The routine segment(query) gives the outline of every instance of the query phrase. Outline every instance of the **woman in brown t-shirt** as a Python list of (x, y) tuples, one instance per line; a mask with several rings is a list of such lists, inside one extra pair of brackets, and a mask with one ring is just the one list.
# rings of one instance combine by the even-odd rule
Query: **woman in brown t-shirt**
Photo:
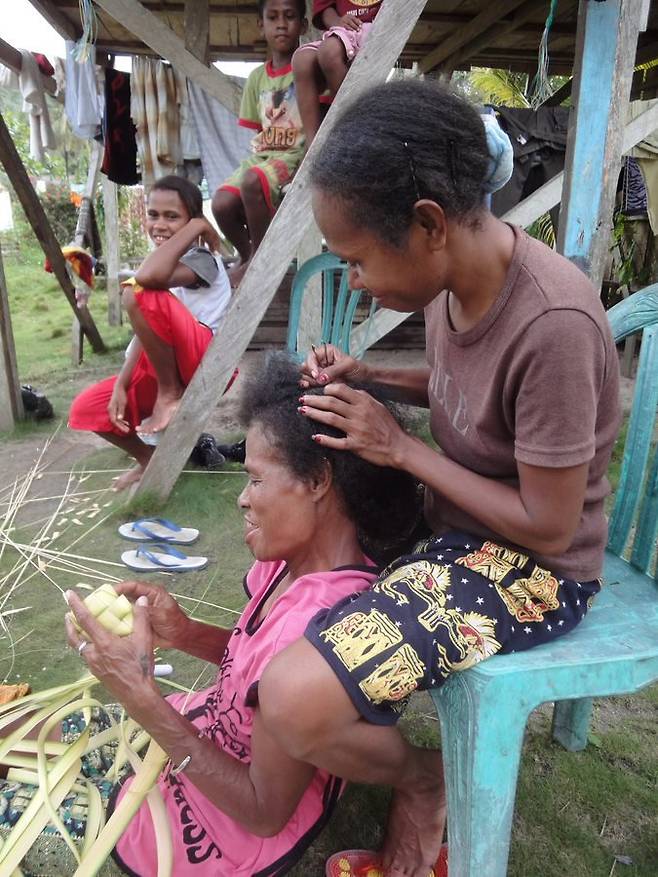
[[(304, 638), (273, 662), (260, 687), (264, 718), (274, 714), (294, 753), (347, 778), (391, 784), (397, 789), (384, 857), (391, 874), (426, 874), (436, 855), (444, 813), (439, 754), (409, 748), (392, 726), (411, 691), (438, 686), (451, 674), (495, 654), (526, 649), (568, 632), (580, 622), (598, 589), (607, 530), (602, 504), (609, 490), (605, 474), (619, 422), (617, 354), (599, 298), (586, 277), (567, 260), (491, 214), (483, 204), (495, 173), (482, 120), (465, 101), (430, 83), (400, 82), (377, 87), (342, 113), (312, 165), (313, 208), (329, 249), (348, 261), (351, 288), (367, 288), (380, 305), (403, 312), (426, 309), (428, 368), (409, 370), (371, 366), (330, 347), (310, 355), (303, 369), (303, 386), (324, 385), (324, 395), (301, 395), (299, 412), (319, 424), (314, 440), (326, 448), (349, 449), (377, 464), (397, 466), (426, 484), (426, 518), (431, 534), (386, 570), (368, 592), (316, 616)], [(440, 451), (400, 429), (385, 409), (366, 393), (349, 387), (354, 380), (377, 382), (404, 403), (430, 407), (431, 429)], [(343, 430), (344, 439), (323, 434), (323, 424)]]

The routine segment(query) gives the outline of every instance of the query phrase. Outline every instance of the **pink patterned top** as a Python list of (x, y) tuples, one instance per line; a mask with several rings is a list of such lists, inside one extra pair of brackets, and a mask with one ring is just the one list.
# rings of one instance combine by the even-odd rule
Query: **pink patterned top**
[[(283, 562), (256, 562), (245, 578), (245, 588), (250, 599), (233, 631), (221, 663), (215, 685), (190, 697), (185, 710), (187, 717), (223, 750), (243, 762), (250, 763), (252, 727), (258, 682), (265, 667), (274, 655), (302, 636), (309, 621), (320, 609), (331, 606), (339, 599), (367, 589), (376, 577), (376, 570), (364, 557), (364, 566), (339, 568), (328, 572), (310, 574), (297, 579), (271, 606), (265, 618), (258, 622), (260, 610), (287, 570)], [(290, 821), (280, 833), (270, 838), (256, 837), (209, 802), (183, 773), (158, 781), (167, 808), (174, 846), (173, 874), (177, 877), (268, 877), (284, 873), (297, 861), (325, 824), (342, 790), (342, 781), (318, 769)], [(157, 874), (155, 838), (148, 806), (143, 804), (117, 845), (114, 856), (126, 872), (146, 877)], [(174, 708), (182, 709), (186, 696), (177, 694), (167, 698)], [(129, 780), (119, 794), (119, 800), (129, 785)]]

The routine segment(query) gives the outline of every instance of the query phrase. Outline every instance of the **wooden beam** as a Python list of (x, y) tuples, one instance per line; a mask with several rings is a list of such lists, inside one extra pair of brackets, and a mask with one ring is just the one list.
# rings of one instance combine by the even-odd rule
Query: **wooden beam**
[[(303, 355), (310, 350), (311, 344), (320, 342), (322, 329), (323, 279), (321, 274), (316, 274), (307, 282), (301, 304), (297, 344), (298, 351)], [(312, 221), (299, 245), (297, 252), (297, 262), (298, 268), (310, 259), (322, 253), (322, 235), (316, 224)]]
[(439, 46), (423, 58), (419, 64), (420, 73), (426, 73), (432, 70), (448, 57), (483, 33), (499, 21), (501, 17), (513, 11), (526, 0), (500, 0), (496, 3), (492, 3), (487, 7), (469, 23), (456, 30), (439, 44)]
[(41, 15), (57, 32), (63, 39), (76, 41), (80, 38), (82, 31), (62, 13), (61, 9), (56, 6), (49, 0), (28, 0), (31, 4)]
[(103, 9), (124, 27), (153, 49), (155, 53), (170, 61), (177, 71), (188, 77), (233, 113), (238, 115), (242, 89), (216, 68), (206, 66), (186, 49), (182, 41), (160, 18), (135, 0), (96, 0), (96, 4)]
[(184, 21), (185, 48), (207, 67), (209, 61), (209, 0), (185, 0)]
[(573, 84), (573, 77), (569, 79), (561, 86), (544, 102), (543, 106), (558, 106), (571, 95)]
[(623, 147), (623, 130), (626, 117), (641, 19), (645, 8), (644, 0), (605, 0), (597, 3), (585, 2), (580, 4), (576, 45), (576, 66), (574, 70), (574, 111), (571, 115), (567, 143), (564, 184), (558, 232), (558, 250), (589, 276), (596, 288), (600, 288), (610, 245), (612, 214)]
[(312, 221), (309, 176), (310, 162), (330, 135), (331, 128), (343, 108), (387, 78), (425, 5), (425, 0), (407, 0), (404, 4), (384, 3), (376, 19), (368, 41), (356, 59), (291, 185), (224, 316), (217, 333), (186, 391), (177, 412), (165, 432), (137, 488), (137, 494), (153, 493), (162, 498), (168, 496), (180, 473), (198, 436), (202, 432), (234, 369), (266, 311), (295, 252)]
[[(482, 50), (492, 46), (512, 33), (519, 31), (522, 26), (540, 10), (545, 10), (546, 6), (545, 0), (530, 0), (513, 12), (510, 18), (496, 24), (444, 60), (441, 64), (441, 70), (453, 70), (459, 67), (467, 60)], [(565, 4), (569, 8), (576, 5), (575, 3)], [(551, 33), (555, 33), (552, 28)]]
[[(504, 221), (526, 228), (541, 216), (560, 203), (565, 173), (562, 171), (501, 217)], [(410, 314), (396, 312), (383, 308), (361, 324), (351, 333), (350, 350), (360, 351), (366, 339), (368, 348), (378, 341), (408, 318)], [(625, 126), (622, 142), (622, 153), (626, 153), (658, 127), (658, 103), (651, 106)]]
[(22, 419), (24, 415), (16, 361), (16, 357), (9, 305), (8, 294), (1, 250), (0, 251), (0, 431), (9, 431), (13, 429), (16, 421)]
[[(0, 38), (0, 62), (11, 69), (15, 74), (20, 74), (22, 67), (22, 57), (20, 52), (8, 43)], [(44, 89), (53, 97), (57, 90), (57, 86), (53, 77), (41, 74)], [(60, 102), (63, 100), (59, 98)]]
[(0, 160), (38, 240), (75, 315), (81, 322), (83, 329), (95, 352), (102, 352), (106, 349), (91, 315), (79, 312), (76, 305), (75, 292), (67, 274), (66, 263), (59, 244), (53, 232), (48, 219), (19, 156), (3, 117), (0, 113)]
[(108, 300), (108, 325), (113, 326), (122, 325), (121, 295), (119, 279), (120, 261), (119, 234), (119, 223), (117, 189), (117, 185), (109, 179), (105, 174), (101, 174), (105, 224), (105, 254), (106, 284)]

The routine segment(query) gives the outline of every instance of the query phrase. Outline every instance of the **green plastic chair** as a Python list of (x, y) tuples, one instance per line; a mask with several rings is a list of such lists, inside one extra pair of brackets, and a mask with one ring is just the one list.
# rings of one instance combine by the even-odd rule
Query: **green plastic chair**
[(525, 727), (529, 714), (542, 703), (554, 701), (552, 736), (571, 752), (586, 748), (593, 698), (635, 692), (658, 680), (658, 582), (651, 572), (658, 528), (658, 456), (652, 449), (658, 401), (658, 284), (636, 293), (610, 310), (609, 319), (616, 342), (637, 331), (644, 329), (633, 403), (618, 489), (609, 528), (609, 539), (604, 568), (604, 586), (580, 627), (556, 641), (521, 653), (495, 656), (466, 671), (454, 673), (442, 687), (430, 691), (440, 719), (448, 808), (449, 877), (502, 877), (506, 875), (518, 772)]
[[(292, 284), (287, 339), (287, 349), (301, 360), (307, 352), (298, 349), (298, 336), (302, 302), (309, 280), (319, 272), (322, 276), (322, 308), (321, 337), (317, 339), (318, 343), (325, 342), (333, 344), (345, 352), (350, 353), (350, 336), (362, 290), (350, 290), (347, 264), (332, 253), (326, 252), (312, 258), (299, 267)], [(359, 358), (364, 354), (367, 344), (353, 354)], [(373, 314), (376, 308), (376, 302), (372, 300), (369, 316)], [(335, 287), (340, 275), (337, 293)]]

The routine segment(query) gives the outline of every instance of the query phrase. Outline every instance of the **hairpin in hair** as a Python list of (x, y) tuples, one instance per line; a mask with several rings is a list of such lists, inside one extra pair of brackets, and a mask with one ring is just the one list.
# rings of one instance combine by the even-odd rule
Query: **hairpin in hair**
[(402, 142), (406, 152), (414, 188), (415, 197), (417, 202), (421, 199), (416, 173), (416, 168), (412, 152), (409, 146), (408, 141), (404, 140)]
[(457, 183), (457, 178), (455, 164), (456, 155), (455, 154), (455, 142), (450, 138), (447, 143), (447, 159), (449, 174), (453, 187), (456, 187)]

